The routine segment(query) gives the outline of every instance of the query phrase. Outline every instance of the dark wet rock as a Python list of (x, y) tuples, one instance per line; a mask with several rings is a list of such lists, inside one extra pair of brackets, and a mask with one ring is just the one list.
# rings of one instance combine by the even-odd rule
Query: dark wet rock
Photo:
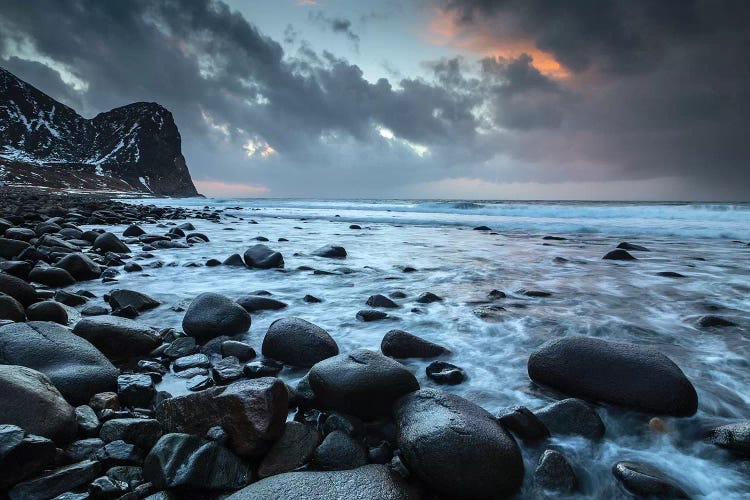
[(98, 476), (101, 466), (99, 462), (91, 460), (81, 462), (57, 469), (44, 475), (18, 484), (10, 490), (8, 495), (11, 500), (35, 500), (53, 498), (65, 492), (75, 490), (89, 483)]
[(493, 289), (488, 293), (488, 297), (492, 299), (499, 299), (506, 298), (507, 296), (504, 292), (496, 289)]
[(413, 374), (400, 363), (377, 352), (360, 349), (324, 360), (314, 365), (308, 374), (310, 385), (321, 408), (330, 409), (365, 418), (389, 415), (394, 402), (403, 395), (419, 389), (419, 384)]
[(622, 242), (616, 247), (619, 249), (627, 250), (632, 251), (638, 251), (649, 252), (650, 250), (646, 247), (626, 242)]
[(173, 370), (177, 372), (197, 367), (200, 368), (208, 368), (210, 365), (210, 358), (206, 355), (201, 353), (197, 353), (175, 359), (172, 365)]
[(591, 439), (599, 439), (605, 435), (605, 426), (595, 409), (585, 402), (574, 398), (569, 398), (551, 404), (535, 412), (536, 416), (541, 420), (553, 436), (568, 435), (579, 435)]
[(364, 430), (364, 424), (359, 418), (349, 415), (345, 415), (333, 412), (325, 418), (322, 430), (325, 435), (336, 430), (344, 432), (351, 436), (357, 436), (362, 434)]
[(380, 294), (370, 296), (367, 300), (365, 304), (371, 307), (390, 308), (396, 308), (400, 307), (397, 303), (385, 296)]
[(265, 377), (253, 380), (241, 380), (228, 385), (208, 389), (198, 393), (175, 397), (164, 401), (157, 408), (156, 416), (166, 432), (183, 432), (202, 436), (212, 427), (220, 424), (230, 437), (230, 448), (239, 455), (251, 457), (263, 454), (268, 448), (283, 432), (288, 406), (288, 395), (284, 383), (278, 379)]
[(527, 443), (533, 444), (548, 438), (551, 435), (544, 423), (526, 407), (513, 407), (500, 413), (497, 418), (500, 424)]
[(118, 498), (127, 493), (128, 487), (127, 483), (112, 480), (112, 479), (106, 476), (103, 476), (96, 479), (90, 483), (88, 490), (92, 497), (98, 499), (111, 499)]
[(243, 342), (231, 340), (221, 342), (221, 355), (225, 357), (232, 356), (238, 358), (238, 360), (244, 362), (252, 359), (256, 357), (256, 353), (252, 346)]
[(120, 375), (117, 380), (118, 390), (117, 392), (118, 398), (123, 405), (136, 408), (145, 408), (149, 407), (156, 393), (154, 382), (151, 376), (144, 374), (128, 374), (124, 375)]
[(402, 330), (395, 329), (387, 332), (381, 342), (381, 350), (384, 355), (395, 358), (432, 358), (449, 352), (446, 348), (426, 340)]
[(388, 317), (388, 314), (382, 311), (374, 310), (371, 309), (367, 310), (361, 310), (357, 312), (356, 317), (359, 321), (368, 322), (375, 321), (384, 319)]
[(370, 463), (379, 464), (386, 464), (390, 462), (393, 458), (393, 450), (391, 445), (387, 441), (383, 441), (376, 446), (373, 446), (368, 449), (368, 459)]
[(114, 481), (123, 482), (127, 484), (130, 488), (134, 488), (146, 482), (143, 476), (143, 468), (138, 466), (116, 466), (109, 469), (106, 473), (107, 476)]
[(25, 320), (25, 313), (23, 305), (14, 298), (8, 295), (0, 294), (0, 320), (9, 320), (13, 322), (21, 322)]
[(287, 304), (278, 300), (264, 296), (249, 295), (239, 298), (236, 302), (246, 310), (251, 313), (256, 311), (267, 310), (278, 310), (287, 307)]
[(9, 260), (7, 261), (0, 261), (0, 271), (17, 277), (23, 280), (27, 280), (28, 275), (32, 268), (31, 261)]
[(279, 268), (284, 268), (284, 259), (281, 253), (277, 252), (262, 244), (256, 244), (246, 250), (243, 257), (245, 263), (248, 267), (264, 269)]
[(277, 500), (282, 498), (286, 500), (340, 499), (353, 500), (416, 500), (420, 498), (419, 493), (385, 465), (368, 465), (356, 469), (340, 471), (318, 471), (288, 472), (263, 479), (232, 494), (226, 500)]
[(577, 490), (577, 481), (574, 470), (564, 455), (556, 450), (546, 449), (540, 458), (534, 473), (534, 484), (538, 487), (545, 490), (557, 492), (563, 494), (571, 494)]
[(47, 301), (38, 302), (31, 305), (26, 309), (26, 315), (29, 321), (44, 321), (57, 323), (65, 326), (68, 322), (68, 316), (64, 307), (58, 302), (50, 300), (45, 300)]
[(221, 261), (211, 258), (213, 259), (208, 259), (205, 264), (208, 267), (214, 267), (222, 265)]
[(12, 259), (17, 256), (27, 248), (30, 246), (27, 242), (20, 240), (16, 239), (12, 239), (0, 237), (0, 257), (7, 259)]
[(76, 307), (84, 304), (89, 300), (85, 296), (78, 294), (61, 290), (60, 290), (56, 292), (55, 291), (54, 300), (68, 306), (72, 307)]
[(29, 281), (47, 286), (53, 288), (62, 288), (74, 284), (76, 281), (66, 270), (56, 267), (45, 265), (36, 265), (30, 272), (28, 277)]
[(472, 311), (474, 315), (483, 320), (489, 322), (500, 322), (506, 317), (505, 314), (507, 310), (503, 307), (498, 305), (484, 305), (473, 309)]
[(346, 250), (341, 246), (331, 245), (327, 245), (313, 251), (312, 255), (321, 257), (341, 259), (346, 258), (347, 254)]
[(121, 409), (121, 405), (117, 394), (113, 392), (101, 392), (103, 393), (98, 393), (92, 396), (89, 402), (89, 406), (96, 411), (100, 412), (104, 410), (110, 410), (117, 411)]
[(614, 342), (592, 337), (575, 336), (550, 341), (544, 344), (530, 356), (528, 363), (528, 374), (533, 381), (573, 396), (632, 408), (651, 413), (678, 416), (691, 416), (697, 411), (698, 400), (695, 388), (676, 364), (663, 354), (655, 349), (624, 343)]
[(160, 425), (158, 421), (154, 419), (132, 418), (119, 418), (109, 420), (102, 425), (100, 432), (100, 438), (106, 442), (110, 442), (120, 440), (133, 444), (141, 448), (146, 449), (152, 448), (162, 434)]
[(542, 290), (524, 289), (518, 289), (515, 293), (519, 295), (536, 298), (541, 298), (550, 297), (553, 293), (546, 291)]
[(129, 262), (124, 265), (123, 270), (128, 273), (133, 272), (138, 272), (144, 270), (142, 269), (144, 268), (137, 263), (133, 262)]
[(338, 470), (353, 469), (367, 464), (367, 452), (362, 444), (344, 432), (336, 430), (328, 434), (315, 451), (314, 456), (315, 463), (317, 467), (323, 470)]
[(93, 250), (99, 250), (103, 252), (130, 253), (129, 247), (122, 242), (117, 236), (109, 232), (105, 232), (97, 237), (92, 246)]
[(170, 343), (168, 347), (164, 350), (163, 354), (170, 358), (180, 358), (195, 353), (197, 349), (196, 342), (193, 337), (178, 337)]
[(405, 292), (401, 291), (395, 291), (390, 293), (389, 292), (389, 297), (396, 299), (402, 299), (407, 297), (407, 295)]
[(138, 465), (142, 464), (144, 458), (144, 454), (143, 450), (133, 444), (127, 443), (121, 440), (119, 440), (108, 443), (95, 454), (95, 459), (101, 462), (105, 468), (121, 465)]
[(263, 339), (262, 350), (263, 355), (290, 365), (308, 367), (320, 361), (338, 354), (339, 350), (335, 340), (323, 329), (301, 318), (291, 317), (277, 320), (271, 323)]
[(85, 460), (94, 459), (99, 450), (105, 446), (105, 442), (99, 438), (90, 438), (72, 442), (65, 451), (66, 458), (71, 462), (79, 462)]
[(193, 493), (203, 490), (233, 490), (243, 487), (251, 481), (248, 465), (237, 456), (218, 443), (187, 434), (171, 433), (162, 437), (147, 456), (143, 468), (144, 478), (153, 484), (156, 489), (175, 489)]
[(109, 305), (114, 309), (132, 306), (136, 311), (140, 312), (158, 307), (160, 302), (142, 293), (136, 291), (121, 289), (117, 289), (109, 292)]
[(614, 463), (612, 470), (613, 475), (628, 492), (639, 497), (654, 498), (686, 499), (690, 496), (685, 492), (683, 488), (657, 468), (649, 464), (637, 462), (625, 461)]
[(706, 315), (699, 318), (697, 322), (698, 326), (703, 328), (724, 327), (736, 326), (736, 324), (732, 321), (722, 317), (714, 315)]
[(202, 391), (211, 387), (214, 386), (214, 382), (212, 378), (206, 375), (198, 375), (189, 379), (186, 384), (187, 389), (191, 391)]
[(602, 259), (607, 260), (631, 261), (638, 260), (627, 251), (622, 249), (616, 249), (607, 253)]
[(466, 376), (463, 369), (450, 363), (439, 361), (435, 361), (426, 366), (426, 374), (428, 378), (439, 384), (455, 385), (459, 384), (465, 380)]
[(416, 300), (416, 302), (424, 304), (442, 301), (443, 299), (435, 294), (431, 292), (423, 292)]
[(355, 230), (359, 230), (362, 229), (360, 225), (354, 224), (353, 224), (349, 226), (349, 229)]
[(185, 235), (186, 240), (190, 243), (206, 243), (210, 241), (207, 235), (201, 233), (193, 232)]
[(31, 435), (26, 436), (23, 429), (15, 425), (1, 424), (0, 429), (0, 471), (0, 490), (5, 490), (11, 486), (29, 477), (34, 476), (53, 463), (56, 455), (56, 447), (53, 441), (43, 437)]
[(724, 425), (715, 428), (710, 431), (707, 436), (707, 441), (715, 445), (733, 452), (739, 455), (750, 456), (750, 420), (736, 423)]
[[(4, 234), (5, 238), (15, 240), (23, 241), (28, 242), (37, 236), (33, 230), (26, 228), (17, 228), (16, 227), (7, 229)], [(0, 234), (2, 234), (1, 230)]]
[(671, 278), (685, 278), (686, 276), (680, 273), (671, 271), (665, 271), (661, 272), (657, 272), (657, 276)]
[(303, 296), (303, 300), (308, 303), (318, 303), (322, 302), (321, 299), (318, 298), (312, 295), (308, 295), (310, 294)]
[(246, 332), (250, 328), (251, 322), (250, 314), (239, 305), (227, 297), (216, 293), (207, 292), (199, 295), (192, 301), (186, 312), (182, 323), (183, 329), (187, 334), (203, 340), (210, 339), (223, 335), (233, 335)]
[(133, 224), (124, 230), (123, 235), (125, 237), (137, 237), (147, 233), (141, 228), (141, 227), (135, 224)]
[(64, 269), (70, 273), (76, 280), (81, 281), (96, 279), (100, 277), (102, 273), (102, 267), (87, 256), (81, 253), (70, 253), (58, 261), (54, 266)]
[(144, 326), (140, 323), (124, 317), (102, 316), (82, 318), (73, 329), (74, 333), (90, 342), (110, 359), (124, 359), (147, 354), (160, 345), (161, 340), (153, 329)]
[(402, 397), (395, 406), (394, 413), (398, 429), (397, 441), (401, 452), (401, 458), (406, 464), (410, 472), (417, 476), (424, 484), (444, 496), (457, 499), (484, 498), (493, 498), (514, 493), (521, 485), (525, 473), (520, 451), (514, 439), (487, 411), (465, 399), (458, 396), (431, 389), (423, 389)]
[(245, 376), (251, 379), (255, 379), (263, 377), (275, 377), (283, 368), (283, 364), (279, 362), (269, 359), (262, 359), (262, 360), (250, 362), (244, 365), (243, 372)]
[(286, 422), (283, 433), (274, 443), (258, 467), (258, 477), (263, 478), (295, 470), (309, 462), (321, 441), (320, 433), (312, 426), (293, 421)]
[(245, 267), (245, 263), (241, 255), (236, 253), (226, 258), (222, 263), (223, 265), (239, 267)]
[(491, 231), (491, 228), (487, 226), (481, 225), (483, 226), (478, 226), (473, 228), (474, 230), (479, 231)]
[(244, 368), (236, 357), (232, 356), (224, 358), (215, 364), (213, 366), (212, 370), (213, 378), (218, 385), (225, 385), (241, 378), (243, 375)]
[(100, 425), (99, 420), (94, 410), (89, 405), (81, 405), (75, 408), (76, 419), (78, 426), (78, 434), (87, 437), (93, 437), (98, 436)]
[(9, 325), (0, 328), (0, 358), (6, 363), (24, 366), (40, 371), (49, 377), (57, 388), (71, 404), (87, 403), (93, 394), (114, 389), (118, 371), (99, 350), (85, 340), (75, 335), (68, 329), (55, 323), (34, 321)]
[(25, 307), (33, 303), (37, 300), (37, 295), (34, 288), (23, 280), (12, 275), (0, 272), (0, 293), (11, 296)]
[(139, 313), (133, 306), (129, 305), (128, 306), (117, 308), (112, 311), (111, 314), (113, 316), (131, 319), (138, 317)]
[(26, 367), (11, 365), (0, 365), (0, 422), (18, 426), (30, 433), (51, 439), (60, 444), (66, 443), (73, 439), (77, 431), (77, 424), (74, 409), (66, 401), (47, 376), (39, 372)]

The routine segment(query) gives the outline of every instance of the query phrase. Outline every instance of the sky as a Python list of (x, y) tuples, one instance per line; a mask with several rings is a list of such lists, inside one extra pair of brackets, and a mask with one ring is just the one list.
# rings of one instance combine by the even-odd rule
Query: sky
[(120, 2), (89, 0), (0, 0), (0, 65), (87, 117), (136, 101), (156, 101), (171, 111), (181, 132), (186, 161), (199, 191), (209, 196), (258, 197), (657, 200), (749, 200), (750, 187), (750, 2), (739, 0), (420, 0), (407, 1), (281, 0), (131, 0)]

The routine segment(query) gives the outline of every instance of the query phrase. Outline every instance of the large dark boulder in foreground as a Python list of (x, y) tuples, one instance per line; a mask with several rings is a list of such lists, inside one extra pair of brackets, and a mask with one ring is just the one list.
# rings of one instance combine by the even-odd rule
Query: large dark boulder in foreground
[(393, 411), (398, 429), (397, 440), (403, 459), (411, 473), (417, 476), (426, 485), (446, 498), (467, 499), (496, 498), (513, 494), (522, 484), (524, 473), (524, 467), (519, 447), (512, 436), (484, 409), (459, 396), (432, 389), (423, 389), (400, 398)]
[(128, 318), (113, 316), (95, 316), (82, 319), (75, 326), (73, 330), (74, 333), (90, 342), (110, 359), (126, 359), (141, 355), (146, 355), (161, 344), (161, 340), (153, 329), (144, 326), (140, 323)]
[(26, 309), (26, 313), (28, 321), (43, 321), (54, 322), (63, 325), (67, 325), (68, 321), (68, 314), (62, 304), (53, 300), (45, 300), (31, 305)]
[(356, 469), (340, 471), (332, 471), (290, 472), (269, 477), (244, 488), (228, 497), (227, 500), (311, 500), (418, 500), (421, 495), (385, 465), (367, 465)]
[(194, 393), (165, 400), (157, 407), (156, 416), (166, 432), (188, 433), (202, 436), (212, 427), (221, 426), (229, 437), (228, 447), (240, 456), (255, 457), (264, 453), (272, 442), (280, 436), (283, 431), (288, 409), (288, 392), (283, 382), (277, 378), (265, 377), (249, 380), (242, 380), (223, 387), (217, 387)]
[(339, 354), (339, 349), (334, 339), (329, 335), (327, 331), (320, 327), (300, 318), (291, 317), (277, 320), (270, 325), (262, 343), (262, 351), (263, 355), (294, 366), (309, 367), (320, 361)]
[(448, 349), (402, 330), (395, 329), (386, 333), (381, 342), (381, 350), (384, 355), (395, 358), (430, 358), (438, 356), (448, 352)]
[(310, 386), (314, 393), (317, 404), (326, 409), (330, 409), (364, 418), (371, 418), (389, 415), (396, 400), (404, 395), (419, 389), (419, 383), (411, 372), (400, 363), (379, 353), (362, 348), (351, 352), (326, 359), (314, 365), (308, 375)]
[(346, 250), (342, 246), (332, 245), (329, 244), (319, 248), (312, 252), (312, 255), (321, 257), (330, 258), (334, 258), (341, 259), (346, 258), (347, 254)]
[(281, 253), (274, 251), (265, 245), (261, 244), (257, 244), (252, 246), (245, 251), (243, 256), (245, 263), (248, 267), (264, 269), (279, 268), (284, 268), (284, 259)]
[(183, 489), (186, 494), (193, 493), (197, 490), (234, 490), (247, 485), (250, 480), (249, 466), (237, 456), (216, 442), (203, 439), (188, 434), (172, 433), (163, 436), (154, 446), (146, 458), (143, 467), (144, 478), (153, 484), (156, 489)]
[(649, 413), (677, 416), (691, 416), (697, 411), (698, 401), (695, 389), (679, 367), (666, 356), (655, 349), (624, 343), (614, 342), (592, 337), (577, 336), (558, 339), (547, 342), (531, 355), (528, 362), (528, 374), (533, 381), (573, 396), (588, 400), (599, 401), (635, 409)]
[(7, 325), (0, 328), (0, 362), (25, 366), (44, 373), (71, 404), (80, 404), (87, 403), (93, 394), (114, 390), (119, 370), (112, 365), (103, 354), (86, 340), (73, 334), (69, 329), (55, 323), (31, 321), (32, 322)]
[(612, 471), (614, 476), (627, 491), (638, 498), (653, 498), (686, 499), (690, 498), (683, 488), (657, 468), (649, 464), (638, 462), (622, 461), (614, 464)]
[(53, 463), (56, 456), (56, 446), (53, 441), (40, 436), (26, 435), (23, 429), (16, 425), (0, 424), (0, 469), (2, 473), (0, 477), (0, 490), (6, 490), (11, 486), (29, 477), (35, 476)]
[(70, 441), (75, 437), (78, 427), (74, 408), (68, 404), (60, 393), (47, 376), (37, 371), (21, 366), (0, 364), (0, 423), (17, 425), (29, 433), (51, 439), (59, 444), (64, 444)]
[(25, 281), (13, 275), (2, 272), (0, 272), (0, 292), (10, 296), (15, 299), (25, 307), (33, 303), (37, 300), (37, 295), (35, 289)]
[(192, 301), (186, 312), (182, 322), (184, 333), (202, 340), (207, 340), (224, 335), (230, 336), (248, 331), (251, 324), (250, 314), (238, 304), (227, 297), (216, 293), (207, 292), (199, 295)]

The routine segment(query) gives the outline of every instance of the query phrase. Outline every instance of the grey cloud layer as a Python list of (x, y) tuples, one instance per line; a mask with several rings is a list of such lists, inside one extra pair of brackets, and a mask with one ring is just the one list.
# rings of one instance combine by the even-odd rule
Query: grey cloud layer
[[(181, 129), (189, 164), (195, 177), (267, 184), (277, 195), (388, 196), (407, 185), (450, 177), (469, 177), (505, 181), (643, 179), (674, 175), (714, 184), (708, 196), (736, 196), (740, 185), (749, 186), (747, 118), (750, 104), (749, 61), (740, 51), (748, 49), (748, 35), (740, 27), (749, 17), (741, 2), (726, 2), (720, 8), (698, 2), (597, 2), (563, 10), (557, 2), (520, 2), (457, 1), (435, 4), (456, 11), (466, 29), (511, 30), (514, 36), (532, 36), (540, 49), (550, 52), (573, 73), (562, 82), (539, 73), (529, 56), (477, 61), (450, 59), (429, 63), (435, 78), (369, 82), (350, 62), (304, 43), (288, 52), (243, 17), (219, 2), (158, 0), (154, 2), (42, 1), (8, 1), (0, 12), (0, 53), (9, 54), (0, 64), (59, 99), (90, 114), (137, 100), (155, 100), (172, 110)], [(65, 66), (89, 87), (78, 93), (63, 82), (60, 74), (15, 48), (31, 42), (38, 53)], [(263, 160), (245, 158), (242, 146), (248, 139), (265, 140), (279, 153)], [(351, 38), (357, 36), (343, 19), (322, 16), (318, 21)], [(377, 133), (381, 125), (403, 140), (389, 140)], [(429, 154), (421, 157), (412, 146), (427, 146)]]

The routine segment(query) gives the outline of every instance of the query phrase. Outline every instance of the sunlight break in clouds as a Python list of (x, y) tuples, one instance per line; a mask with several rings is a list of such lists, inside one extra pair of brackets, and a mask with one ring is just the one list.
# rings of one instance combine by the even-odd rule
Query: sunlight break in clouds
[(199, 192), (210, 197), (256, 197), (270, 194), (270, 190), (267, 186), (250, 184), (226, 182), (209, 180), (194, 180), (194, 183)]
[(256, 138), (257, 139), (249, 139), (243, 148), (246, 152), (247, 157), (252, 158), (258, 156), (262, 158), (267, 158), (272, 155), (277, 154), (277, 151), (272, 147), (264, 140)]

